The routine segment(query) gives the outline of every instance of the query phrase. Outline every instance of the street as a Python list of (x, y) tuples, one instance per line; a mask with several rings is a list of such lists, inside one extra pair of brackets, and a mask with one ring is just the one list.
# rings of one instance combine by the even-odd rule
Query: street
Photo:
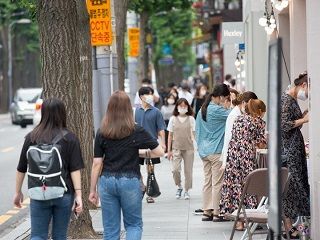
[[(19, 159), (21, 149), (24, 141), (24, 137), (33, 127), (33, 125), (28, 125), (28, 127), (24, 129), (17, 125), (12, 125), (10, 118), (8, 113), (4, 115), (0, 115), (0, 187), (1, 191), (0, 198), (0, 232), (9, 224), (17, 221), (17, 219), (21, 217), (21, 214), (25, 214), (26, 211), (22, 210), (12, 215), (6, 215), (6, 213), (14, 208), (12, 201), (15, 191), (15, 177), (16, 169)], [(26, 180), (23, 187), (23, 193), (27, 199), (26, 188)]]

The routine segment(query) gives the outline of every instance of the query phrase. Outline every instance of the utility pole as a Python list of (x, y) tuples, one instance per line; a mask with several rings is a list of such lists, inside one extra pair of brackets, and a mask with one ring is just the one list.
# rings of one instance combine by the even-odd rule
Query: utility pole
[(112, 38), (112, 45), (108, 46), (99, 46), (93, 47), (93, 55), (92, 53), (93, 61), (93, 92), (93, 107), (94, 127), (95, 133), (100, 126), (101, 121), (106, 111), (107, 104), (110, 97), (114, 91), (118, 89), (118, 69), (117, 64), (116, 41), (115, 21), (114, 8), (114, 2), (115, 1), (111, 0), (111, 14)]

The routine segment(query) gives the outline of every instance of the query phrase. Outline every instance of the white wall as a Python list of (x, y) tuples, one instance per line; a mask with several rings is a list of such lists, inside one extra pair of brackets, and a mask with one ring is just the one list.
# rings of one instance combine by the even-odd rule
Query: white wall
[(234, 63), (235, 63), (237, 51), (238, 51), (238, 45), (232, 44), (227, 44), (223, 46), (223, 50), (224, 70), (224, 75), (229, 74), (231, 74), (234, 78), (238, 72), (237, 71)]
[[(306, 0), (296, 0), (290, 2), (289, 6), (290, 22), (290, 63), (291, 77), (292, 81), (299, 76), (300, 73), (304, 72), (307, 68), (307, 48), (306, 25)], [(305, 124), (302, 129), (302, 132), (304, 136), (305, 141), (307, 141), (309, 137), (308, 131), (308, 124)], [(307, 107), (307, 102), (299, 101), (299, 104), (303, 112)]]
[(320, 123), (319, 125), (320, 110), (319, 106), (320, 100), (320, 96), (319, 92), (320, 88), (320, 50), (319, 46), (320, 42), (320, 13), (319, 15), (320, 4), (320, 0), (306, 0), (306, 9), (307, 23), (306, 27), (307, 31), (307, 59), (308, 65), (307, 69), (311, 84), (311, 107), (309, 128), (310, 140), (310, 167), (311, 177), (310, 181), (311, 187), (311, 211), (312, 225), (311, 227), (312, 239), (316, 240), (320, 238), (320, 172)]
[(267, 35), (264, 30), (264, 28), (260, 26), (258, 22), (260, 17), (263, 16), (263, 4), (259, 2), (253, 0), (251, 1), (246, 1), (246, 4), (244, 8), (245, 33), (246, 55), (246, 90), (250, 90), (255, 92), (259, 98), (267, 103), (268, 69), (268, 39)]

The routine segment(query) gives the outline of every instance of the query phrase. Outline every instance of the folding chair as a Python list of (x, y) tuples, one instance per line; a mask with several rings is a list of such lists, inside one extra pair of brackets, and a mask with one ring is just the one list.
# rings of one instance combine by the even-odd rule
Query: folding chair
[[(230, 238), (230, 240), (233, 240), (234, 235), (237, 222), (240, 221), (245, 221), (246, 225), (246, 233), (248, 234), (249, 240), (251, 240), (253, 233), (256, 228), (252, 229), (253, 223), (266, 224), (268, 223), (268, 212), (265, 208), (261, 208), (261, 203), (257, 209), (245, 209), (244, 202), (246, 195), (252, 195), (263, 198), (263, 202), (268, 195), (268, 168), (261, 168), (253, 171), (246, 177), (245, 182), (243, 186), (241, 200), (238, 209), (231, 214), (226, 216), (226, 218), (234, 220), (234, 224)], [(285, 168), (281, 168), (281, 184), (282, 192), (284, 191), (288, 176), (288, 170)], [(250, 231), (253, 230), (253, 232)]]

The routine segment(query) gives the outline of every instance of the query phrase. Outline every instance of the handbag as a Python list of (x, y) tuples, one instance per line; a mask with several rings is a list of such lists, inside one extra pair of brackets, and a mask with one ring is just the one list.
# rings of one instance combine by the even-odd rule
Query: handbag
[(148, 150), (147, 152), (147, 156), (146, 161), (148, 168), (148, 172), (147, 183), (146, 192), (148, 196), (155, 198), (161, 195), (161, 194), (158, 183), (157, 182), (154, 171), (154, 167), (150, 156), (150, 152)]

